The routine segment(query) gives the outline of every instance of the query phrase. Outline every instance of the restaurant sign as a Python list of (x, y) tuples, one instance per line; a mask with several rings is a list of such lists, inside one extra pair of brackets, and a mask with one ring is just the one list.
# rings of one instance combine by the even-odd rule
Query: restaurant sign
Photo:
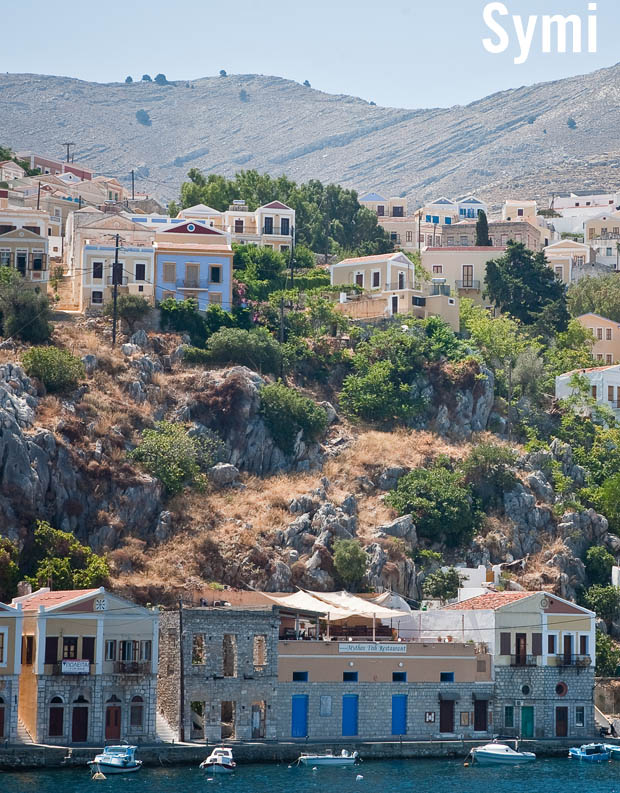
[(90, 674), (90, 664), (89, 660), (63, 659), (61, 668), (62, 674)]
[(407, 645), (399, 643), (380, 643), (370, 642), (366, 643), (352, 642), (346, 643), (339, 643), (339, 653), (346, 653), (350, 654), (363, 653), (368, 653), (385, 655), (390, 654), (407, 654)]

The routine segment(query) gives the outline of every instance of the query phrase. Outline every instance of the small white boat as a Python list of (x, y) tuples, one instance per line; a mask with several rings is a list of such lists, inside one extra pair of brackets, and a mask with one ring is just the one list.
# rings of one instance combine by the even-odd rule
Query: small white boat
[(230, 773), (236, 768), (236, 764), (233, 759), (232, 750), (226, 747), (216, 747), (208, 757), (200, 764), (200, 768), (204, 770), (211, 771), (215, 773)]
[(605, 744), (600, 744), (593, 743), (581, 745), (580, 747), (573, 747), (569, 749), (569, 757), (593, 763), (606, 762), (610, 759), (611, 755), (610, 747)]
[(471, 753), (472, 762), (482, 765), (517, 765), (531, 762), (536, 760), (536, 756), (534, 753), (521, 751), (512, 748), (508, 745), (494, 741), (494, 742), (472, 749)]
[(340, 754), (336, 754), (330, 753), (322, 755), (316, 754), (301, 754), (297, 762), (309, 766), (345, 766), (354, 765), (358, 759), (358, 751), (350, 752), (343, 748)]
[(102, 753), (95, 756), (94, 760), (88, 762), (92, 773), (101, 773), (105, 775), (138, 772), (142, 766), (142, 761), (136, 760), (135, 755), (137, 747), (129, 745), (120, 745), (118, 746), (109, 746), (105, 747)]

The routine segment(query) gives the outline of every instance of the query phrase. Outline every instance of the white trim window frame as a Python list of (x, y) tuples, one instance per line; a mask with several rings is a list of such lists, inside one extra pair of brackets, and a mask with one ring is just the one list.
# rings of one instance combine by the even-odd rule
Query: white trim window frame
[(2, 641), (0, 644), (1, 653), (0, 658), (0, 667), (6, 667), (8, 664), (8, 638), (9, 630), (8, 626), (0, 627), (0, 636), (2, 636)]
[[(381, 269), (375, 269), (371, 271), (371, 288), (374, 290), (381, 290)], [(375, 282), (376, 279), (376, 284)]]

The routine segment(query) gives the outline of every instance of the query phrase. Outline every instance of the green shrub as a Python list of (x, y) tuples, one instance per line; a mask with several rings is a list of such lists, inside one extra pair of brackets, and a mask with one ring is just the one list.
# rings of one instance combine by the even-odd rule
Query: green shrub
[(355, 540), (339, 539), (334, 543), (334, 567), (339, 578), (346, 587), (353, 590), (357, 589), (363, 580), (366, 570), (367, 556), (360, 543)]
[(316, 440), (325, 432), (327, 425), (327, 415), (324, 409), (315, 404), (312, 400), (303, 396), (295, 390), (286, 386), (281, 382), (264, 386), (260, 391), (261, 403), (261, 412), (278, 447), (287, 454), (292, 454), (298, 432), (302, 429), (304, 439), (310, 441)]
[(411, 553), (411, 555), (415, 562), (424, 569), (428, 569), (440, 565), (442, 561), (442, 554), (430, 549), (417, 549)]
[(20, 576), (18, 561), (19, 555), (17, 545), (12, 541), (7, 538), (0, 538), (0, 602), (8, 602), (14, 596)]
[(473, 448), (469, 455), (461, 465), (466, 484), (471, 485), (483, 508), (487, 509), (502, 503), (504, 492), (513, 489), (517, 481), (516, 474), (509, 468), (515, 465), (517, 454), (509, 448), (492, 443), (480, 443)]
[(620, 646), (608, 635), (597, 629), (596, 634), (596, 675), (603, 677), (616, 677), (618, 665), (620, 664)]
[(480, 521), (480, 515), (474, 508), (470, 489), (464, 482), (460, 472), (453, 472), (440, 465), (427, 469), (415, 469), (400, 479), (397, 489), (390, 492), (384, 501), (398, 511), (400, 515), (411, 514), (417, 529), (418, 536), (426, 538), (434, 542), (443, 540), (449, 545), (455, 546), (467, 542), (472, 536)]
[(611, 585), (603, 586), (596, 584), (587, 589), (584, 595), (584, 605), (595, 613), (609, 625), (617, 618), (620, 612), (620, 590)]
[(279, 371), (281, 359), (280, 345), (265, 328), (256, 328), (249, 331), (235, 328), (227, 328), (219, 331), (211, 336), (207, 342), (207, 350), (212, 361), (216, 363), (233, 363), (247, 366), (257, 371), (275, 373)]
[[(150, 312), (152, 307), (148, 301), (143, 297), (139, 295), (129, 294), (121, 294), (117, 300), (117, 314), (119, 318), (125, 321), (129, 327), (132, 333), (136, 323), (146, 317)], [(104, 308), (104, 313), (108, 316), (113, 316), (113, 303), (108, 303)]]
[(69, 391), (77, 386), (79, 380), (85, 376), (85, 370), (82, 361), (67, 350), (49, 346), (51, 347), (34, 347), (26, 351), (22, 357), (25, 370), (29, 376), (34, 377), (41, 381), (49, 392)]
[(160, 313), (160, 322), (162, 330), (171, 330), (181, 333), (187, 333), (190, 337), (192, 345), (203, 347), (208, 334), (208, 330), (205, 321), (198, 311), (198, 305), (196, 299), (190, 298), (178, 302), (175, 298), (168, 298), (159, 303)]
[(132, 459), (143, 464), (146, 470), (161, 481), (168, 495), (173, 495), (181, 491), (184, 486), (190, 486), (198, 483), (201, 471), (205, 471), (221, 458), (223, 451), (223, 445), (220, 439), (213, 433), (192, 434), (183, 424), (161, 421), (156, 424), (155, 428), (143, 430), (140, 445), (129, 454)]
[(615, 565), (615, 558), (603, 546), (592, 546), (587, 550), (585, 566), (588, 578), (591, 584), (597, 584), (605, 586), (609, 584), (611, 580), (612, 567)]
[(426, 598), (439, 599), (442, 603), (454, 599), (458, 596), (458, 590), (461, 585), (463, 578), (453, 566), (445, 570), (438, 570), (428, 575), (423, 584), (423, 593)]
[(46, 341), (51, 337), (52, 329), (50, 322), (52, 315), (49, 299), (36, 291), (24, 286), (24, 280), (20, 273), (8, 267), (0, 267), (0, 313), (2, 332), (5, 337), (17, 338), (23, 341), (35, 344), (39, 344)]
[(186, 347), (183, 352), (183, 358), (186, 363), (193, 364), (199, 364), (206, 365), (211, 364), (211, 357), (208, 350), (197, 347)]

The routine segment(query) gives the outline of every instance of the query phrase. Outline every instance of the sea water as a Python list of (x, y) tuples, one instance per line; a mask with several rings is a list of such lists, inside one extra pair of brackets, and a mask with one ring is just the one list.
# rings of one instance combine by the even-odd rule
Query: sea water
[(486, 791), (501, 793), (620, 793), (620, 761), (589, 765), (565, 758), (539, 759), (533, 764), (516, 767), (464, 767), (463, 760), (394, 760), (364, 762), (354, 767), (313, 769), (285, 764), (256, 764), (239, 766), (233, 774), (211, 777), (196, 767), (173, 767), (143, 768), (139, 773), (110, 777), (105, 780), (92, 780), (87, 769), (57, 769), (46, 771), (0, 772), (1, 793), (109, 793), (114, 790), (123, 793), (479, 793)]

